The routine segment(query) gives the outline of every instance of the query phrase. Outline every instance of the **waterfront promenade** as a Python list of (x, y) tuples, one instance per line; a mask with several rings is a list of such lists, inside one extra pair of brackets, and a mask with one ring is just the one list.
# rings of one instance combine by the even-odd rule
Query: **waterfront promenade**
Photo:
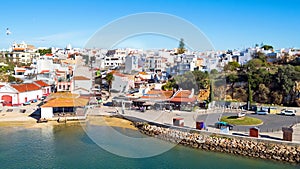
[[(143, 112), (136, 110), (124, 110), (123, 112), (121, 107), (116, 107), (103, 106), (90, 108), (87, 110), (88, 116), (106, 116), (117, 115), (117, 113), (124, 116), (133, 117), (153, 122), (164, 124), (173, 125), (173, 117), (180, 117), (184, 119), (184, 126), (195, 129), (197, 121), (201, 121), (205, 122), (208, 131), (211, 132), (220, 133), (220, 130), (214, 127), (214, 123), (218, 121), (222, 115), (226, 115), (230, 114), (235, 113), (236, 110), (226, 111), (224, 114), (224, 109), (204, 110), (198, 110), (194, 112), (176, 111), (148, 110)], [(297, 117), (300, 115), (300, 111), (297, 111), (297, 116), (295, 117), (274, 115), (259, 116), (263, 121), (267, 121), (261, 126), (260, 138), (265, 139), (278, 140), (282, 140), (283, 132), (282, 134), (281, 127), (282, 123), (288, 125), (292, 123), (297, 124), (293, 126), (294, 131), (293, 134), (293, 142), (300, 143), (300, 125), (298, 121)], [(21, 124), (36, 125), (36, 117), (32, 117), (31, 115), (36, 109), (35, 105), (29, 105), (31, 106), (11, 107), (1, 107), (0, 118), (0, 122), (4, 125), (17, 125)], [(249, 136), (249, 128), (254, 126), (234, 126), (234, 130), (230, 131), (229, 134), (234, 135), (245, 136)], [(281, 120), (281, 124), (273, 129), (265, 130), (265, 126), (270, 127), (268, 126), (274, 127), (274, 123), (278, 123), (278, 120)], [(253, 112), (247, 112), (247, 116), (253, 116)], [(293, 122), (293, 118), (297, 120)]]
[[(207, 131), (216, 133), (220, 133), (220, 129), (213, 127), (214, 123), (218, 121), (222, 115), (226, 115), (231, 113), (223, 113), (224, 109), (206, 110), (199, 110), (194, 112), (176, 111), (149, 110), (143, 112), (136, 110), (124, 110), (123, 112), (121, 107), (111, 107), (101, 106), (103, 107), (90, 109), (88, 111), (89, 115), (114, 115), (119, 114), (124, 116), (137, 118), (152, 122), (164, 124), (173, 125), (173, 117), (180, 117), (184, 119), (184, 126), (195, 129), (196, 125), (196, 121), (204, 121), (207, 127)], [(269, 131), (263, 130), (260, 133), (260, 139), (268, 139), (280, 141), (282, 140), (283, 132), (280, 130), (270, 130)], [(294, 130), (293, 135), (293, 142), (300, 144), (300, 123), (296, 123), (293, 127)], [(245, 130), (239, 130), (239, 132), (235, 129), (229, 132), (230, 135), (247, 136), (249, 135), (249, 129)], [(287, 118), (292, 118), (294, 117), (274, 115), (273, 119), (274, 118), (283, 118), (283, 122)], [(254, 112), (247, 112), (247, 115), (252, 115)], [(263, 118), (272, 118), (267, 116), (260, 116)], [(243, 126), (249, 128), (255, 126)], [(238, 128), (238, 126), (234, 126), (234, 128)], [(297, 116), (300, 115), (298, 111)], [(281, 128), (279, 125), (277, 128)]]

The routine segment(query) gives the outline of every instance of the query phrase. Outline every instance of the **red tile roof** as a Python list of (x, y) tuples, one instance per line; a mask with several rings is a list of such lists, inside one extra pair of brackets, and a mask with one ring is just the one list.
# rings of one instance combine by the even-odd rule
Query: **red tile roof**
[(17, 91), (22, 93), (23, 92), (32, 91), (39, 90), (40, 88), (39, 86), (33, 83), (27, 83), (23, 84), (11, 84), (11, 86), (17, 90)]
[(73, 80), (91, 80), (89, 78), (82, 76), (75, 76), (74, 75)]
[(40, 74), (49, 73), (51, 71), (47, 70), (42, 70), (40, 73)]
[(16, 72), (25, 72), (27, 70), (21, 69), (17, 69)]
[(45, 82), (41, 80), (37, 80), (39, 81), (35, 81), (33, 82), (39, 85), (39, 86), (44, 87), (51, 86)]
[(194, 98), (173, 98), (169, 101), (172, 102), (178, 102), (176, 103), (181, 102), (185, 102), (186, 103), (191, 102), (195, 102), (196, 100), (196, 98), (192, 97)]
[(141, 97), (141, 98), (145, 98), (146, 100), (146, 98), (151, 99), (149, 98), (156, 100), (164, 100), (168, 99), (172, 96), (173, 92), (174, 91), (170, 91), (156, 90), (151, 90), (147, 92), (147, 95)]
[(176, 98), (187, 98), (191, 95), (191, 91), (187, 90), (183, 90), (179, 92), (178, 92), (175, 97)]
[(12, 50), (16, 51), (25, 50), (25, 48), (15, 48)]

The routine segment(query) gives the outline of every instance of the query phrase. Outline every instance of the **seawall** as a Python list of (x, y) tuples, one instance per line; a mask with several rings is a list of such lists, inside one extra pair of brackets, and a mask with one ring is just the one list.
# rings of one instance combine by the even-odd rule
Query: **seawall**
[(252, 138), (237, 136), (217, 134), (199, 130), (179, 127), (156, 123), (154, 122), (144, 122), (140, 119), (135, 119), (122, 117), (133, 122), (140, 132), (153, 137), (174, 143), (199, 149), (209, 151), (221, 152), (228, 153), (250, 157), (280, 161), (292, 163), (300, 163), (300, 145), (295, 143), (287, 142), (282, 142)]

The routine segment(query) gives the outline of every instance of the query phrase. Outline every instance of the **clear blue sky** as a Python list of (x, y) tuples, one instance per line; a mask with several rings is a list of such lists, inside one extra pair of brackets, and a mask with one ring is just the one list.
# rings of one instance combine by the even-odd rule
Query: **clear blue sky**
[[(6, 48), (14, 41), (19, 42), (24, 41), (38, 47), (43, 46), (49, 47), (52, 46), (65, 47), (69, 42), (75, 47), (83, 47), (88, 39), (99, 29), (109, 23), (121, 17), (132, 14), (146, 12), (160, 12), (175, 15), (184, 19), (192, 23), (200, 29), (212, 42), (216, 49), (234, 49), (252, 46), (257, 43), (272, 44), (275, 48), (292, 47), (300, 47), (300, 36), (299, 32), (300, 28), (300, 0), (192, 0), (179, 1), (173, 0), (127, 0), (99, 1), (63, 1), (53, 0), (44, 2), (27, 0), (25, 1), (6, 1), (1, 3), (0, 18), (0, 49)], [(152, 39), (146, 36), (145, 40), (146, 48), (173, 48), (178, 46), (178, 42), (169, 41), (164, 38), (160, 41), (150, 42), (146, 40)], [(134, 42), (141, 42), (144, 38), (134, 38), (128, 41), (128, 45)], [(13, 34), (5, 36), (5, 30), (8, 26)]]

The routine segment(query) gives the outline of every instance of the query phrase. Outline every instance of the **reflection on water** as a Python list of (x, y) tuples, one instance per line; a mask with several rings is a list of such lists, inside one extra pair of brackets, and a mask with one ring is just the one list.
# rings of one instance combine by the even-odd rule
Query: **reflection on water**
[[(207, 168), (211, 169), (215, 168), (246, 169), (260, 168), (265, 169), (270, 169), (299, 168), (300, 166), (292, 165), (284, 163), (239, 157), (226, 154), (201, 151), (181, 146), (177, 146), (166, 152), (153, 157), (145, 158), (127, 158), (115, 155), (99, 147), (85, 132), (86, 131), (99, 133), (96, 136), (102, 144), (106, 144), (118, 151), (122, 148), (123, 153), (132, 153), (129, 151), (138, 151), (142, 152), (155, 147), (162, 147), (170, 145), (160, 140), (156, 140), (155, 145), (143, 145), (133, 146), (115, 138), (111, 135), (109, 127), (105, 126), (93, 126), (88, 124), (82, 127), (80, 124), (64, 125), (40, 128), (28, 129), (20, 127), (4, 127), (0, 128), (0, 162), (1, 168)], [(147, 138), (137, 131), (128, 129), (116, 128), (114, 130), (126, 134), (127, 137), (138, 138)]]

